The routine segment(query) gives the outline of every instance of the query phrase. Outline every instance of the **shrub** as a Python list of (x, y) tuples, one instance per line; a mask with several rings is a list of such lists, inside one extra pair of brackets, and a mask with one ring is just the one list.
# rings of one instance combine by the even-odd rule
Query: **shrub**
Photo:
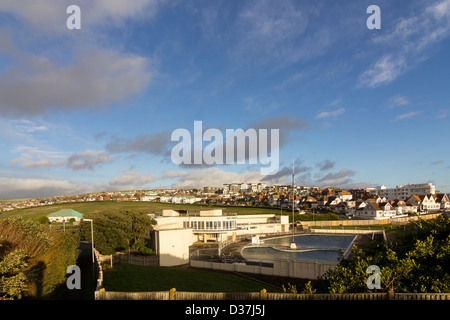
[(77, 233), (51, 233), (45, 230), (41, 224), (21, 218), (13, 218), (0, 221), (0, 299), (20, 299), (25, 296), (32, 298), (42, 298), (49, 297), (57, 287), (65, 282), (66, 268), (70, 265), (75, 265), (78, 254), (79, 237)]

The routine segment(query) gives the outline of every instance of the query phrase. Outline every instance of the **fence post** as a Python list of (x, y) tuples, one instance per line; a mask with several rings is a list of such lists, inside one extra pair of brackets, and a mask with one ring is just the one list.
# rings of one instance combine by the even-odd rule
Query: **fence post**
[(176, 288), (173, 288), (169, 290), (169, 300), (175, 300), (175, 296)]
[(395, 300), (395, 293), (393, 289), (394, 288), (390, 288), (388, 291), (387, 296), (388, 300)]
[(267, 291), (266, 289), (262, 289), (260, 292), (260, 300), (266, 300), (267, 298)]

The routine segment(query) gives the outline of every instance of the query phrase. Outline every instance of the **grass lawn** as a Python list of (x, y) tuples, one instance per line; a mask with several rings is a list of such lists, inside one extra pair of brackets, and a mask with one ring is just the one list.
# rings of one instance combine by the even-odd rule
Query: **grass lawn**
[(223, 213), (252, 214), (279, 214), (280, 210), (278, 209), (251, 207), (226, 207), (189, 204), (178, 204), (154, 202), (130, 201), (117, 202), (115, 201), (95, 201), (93, 202), (79, 202), (58, 204), (46, 206), (41, 206), (15, 210), (6, 212), (0, 215), (0, 219), (18, 216), (29, 218), (35, 220), (41, 216), (47, 215), (62, 209), (72, 209), (86, 215), (104, 210), (116, 209), (121, 210), (144, 210), (150, 213), (162, 213), (162, 209), (183, 209), (192, 212), (199, 212), (200, 210), (223, 209)]
[(178, 291), (203, 292), (258, 292), (264, 288), (271, 292), (282, 292), (281, 288), (278, 290), (274, 287), (269, 287), (261, 283), (229, 273), (223, 273), (205, 270), (171, 268), (165, 267), (149, 267), (125, 264), (116, 263), (112, 269), (104, 273), (104, 286), (107, 291), (134, 292), (159, 291), (167, 291), (174, 287)]

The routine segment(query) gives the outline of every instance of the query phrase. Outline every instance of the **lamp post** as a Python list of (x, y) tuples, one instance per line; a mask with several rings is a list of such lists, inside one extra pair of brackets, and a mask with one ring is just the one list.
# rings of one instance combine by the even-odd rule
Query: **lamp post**
[(93, 226), (93, 220), (91, 219), (83, 219), (83, 221), (86, 221), (91, 223), (91, 235), (92, 253), (92, 262), (93, 276), (94, 281), (95, 279), (95, 271), (94, 267), (95, 263), (94, 254), (94, 243)]
[(293, 163), (292, 182), (292, 224), (292, 241), (290, 245), (290, 249), (296, 249), (295, 238), (295, 223), (294, 219), (295, 201), (295, 195), (294, 191), (295, 187), (295, 176), (294, 165), (294, 161), (293, 159)]

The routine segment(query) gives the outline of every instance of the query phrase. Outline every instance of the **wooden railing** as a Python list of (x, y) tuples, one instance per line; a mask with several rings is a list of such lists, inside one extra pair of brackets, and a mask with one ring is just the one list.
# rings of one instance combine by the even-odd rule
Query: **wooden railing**
[(235, 293), (213, 292), (186, 292), (178, 291), (174, 288), (168, 291), (148, 292), (110, 292), (103, 290), (95, 292), (95, 300), (450, 300), (450, 293), (396, 293), (392, 292), (386, 293), (359, 293), (337, 294), (305, 294), (283, 293), (272, 293), (268, 292), (264, 289), (259, 292), (239, 292)]

